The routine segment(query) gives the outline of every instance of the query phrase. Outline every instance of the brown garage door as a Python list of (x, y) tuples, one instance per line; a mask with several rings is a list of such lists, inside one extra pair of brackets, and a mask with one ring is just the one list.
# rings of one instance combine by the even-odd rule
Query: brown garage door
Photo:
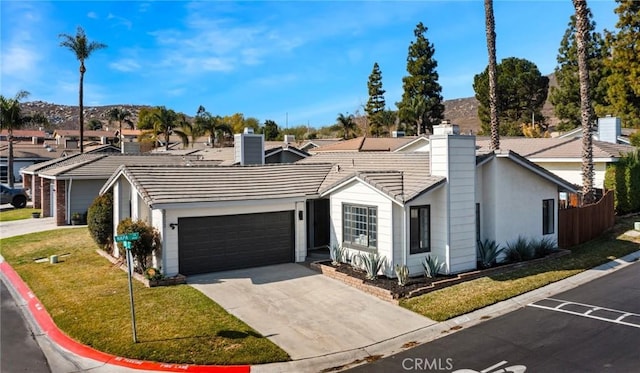
[(179, 269), (180, 273), (186, 275), (293, 262), (294, 258), (294, 211), (289, 211), (265, 213), (204, 217), (178, 218)]

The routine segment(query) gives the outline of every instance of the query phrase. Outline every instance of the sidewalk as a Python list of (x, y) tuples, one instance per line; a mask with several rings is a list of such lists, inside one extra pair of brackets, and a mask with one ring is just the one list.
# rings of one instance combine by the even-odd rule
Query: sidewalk
[[(57, 328), (46, 311), (35, 296), (7, 263), (0, 257), (0, 275), (19, 304), (35, 335), (54, 373), (67, 373), (90, 370), (97, 373), (152, 372), (157, 371), (180, 372), (276, 372), (316, 372), (332, 368), (340, 369), (354, 366), (375, 355), (388, 356), (404, 350), (403, 346), (426, 343), (455, 332), (460, 327), (467, 328), (480, 323), (488, 316), (492, 318), (505, 314), (537, 301), (567, 290), (609, 274), (627, 266), (640, 259), (640, 250), (624, 257), (538, 289), (450, 320), (425, 327), (391, 339), (379, 341), (370, 345), (351, 350), (334, 353), (323, 356), (286, 362), (251, 366), (222, 367), (167, 364), (129, 359), (108, 355), (77, 343), (68, 337)], [(51, 217), (42, 219), (33, 219), (16, 224), (9, 224), (15, 222), (0, 222), (0, 238), (57, 228)]]

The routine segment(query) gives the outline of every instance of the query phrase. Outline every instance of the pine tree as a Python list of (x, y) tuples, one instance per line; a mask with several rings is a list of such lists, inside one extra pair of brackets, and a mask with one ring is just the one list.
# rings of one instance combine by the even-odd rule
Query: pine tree
[(616, 0), (619, 4), (614, 12), (620, 17), (616, 26), (618, 30), (617, 34), (607, 33), (606, 37), (612, 56), (605, 61), (605, 65), (611, 70), (611, 74), (607, 77), (607, 94), (610, 105), (610, 113), (621, 118), (623, 125), (627, 127), (640, 128), (640, 45), (638, 41), (640, 37), (640, 1), (624, 0)]
[[(561, 120), (558, 130), (568, 130), (581, 126), (580, 98), (578, 72), (576, 36), (576, 22), (575, 15), (572, 15), (569, 23), (561, 42), (557, 57), (558, 65), (555, 70), (555, 76), (558, 83), (558, 87), (551, 87), (550, 100), (554, 107), (555, 115)], [(606, 94), (606, 76), (608, 70), (604, 68), (604, 61), (607, 56), (604, 40), (600, 33), (595, 32), (596, 23), (592, 21), (592, 12), (587, 8), (588, 24), (588, 31), (586, 35), (588, 66), (592, 100), (599, 115), (607, 114), (602, 110), (608, 105)]]
[[(500, 136), (522, 136), (522, 123), (528, 123), (534, 114), (537, 123), (544, 124), (544, 117), (541, 110), (547, 97), (549, 81), (548, 77), (542, 75), (534, 63), (525, 59), (510, 57), (502, 60), (496, 67), (497, 83), (497, 95), (496, 105), (500, 124), (499, 129)], [(487, 134), (491, 133), (491, 128), (489, 108), (489, 86), (488, 67), (483, 72), (475, 76), (473, 86), (476, 98), (479, 102), (478, 115), (481, 121), (482, 133)], [(541, 130), (546, 130), (545, 125)]]
[(378, 138), (382, 133), (387, 132), (384, 128), (383, 112), (386, 104), (384, 97), (385, 90), (382, 89), (382, 75), (377, 61), (374, 65), (367, 84), (368, 88), (369, 98), (365, 108), (369, 121), (369, 130), (370, 134)]
[[(441, 94), (442, 88), (438, 82), (437, 62), (434, 58), (435, 51), (434, 47), (425, 36), (427, 29), (420, 21), (413, 32), (417, 40), (410, 42), (407, 60), (407, 68), (408, 76), (403, 77), (403, 93), (402, 100), (396, 104), (398, 108), (399, 116), (401, 122), (414, 125), (418, 134), (424, 134), (426, 129), (432, 132), (433, 126), (438, 124), (444, 117), (444, 107)], [(412, 100), (418, 97), (423, 97), (426, 106), (420, 121), (416, 121), (411, 107)]]

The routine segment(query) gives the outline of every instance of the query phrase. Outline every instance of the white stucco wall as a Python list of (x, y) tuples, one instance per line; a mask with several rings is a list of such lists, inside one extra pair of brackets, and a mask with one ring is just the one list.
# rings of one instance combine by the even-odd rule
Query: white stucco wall
[[(560, 177), (576, 185), (582, 185), (581, 162), (549, 162), (536, 160), (533, 162), (545, 168)], [(604, 181), (607, 162), (600, 162), (594, 161), (594, 186), (597, 188), (604, 188)]]
[[(442, 186), (411, 201), (401, 213), (395, 216), (399, 224), (403, 224), (406, 241), (402, 247), (406, 250), (406, 263), (410, 272), (410, 276), (417, 276), (424, 275), (424, 270), (422, 263), (427, 256), (437, 256), (441, 262), (446, 261), (447, 247), (447, 195), (445, 186)], [(430, 206), (430, 226), (431, 232), (430, 239), (431, 251), (426, 253), (410, 254), (409, 240), (410, 236), (410, 207), (415, 206), (424, 206), (426, 205)], [(398, 242), (396, 251), (401, 254), (400, 242)], [(402, 256), (398, 256), (396, 263), (401, 263)]]
[[(153, 224), (162, 234), (163, 250), (163, 272), (169, 276), (177, 274), (179, 270), (178, 239), (179, 226), (175, 229), (171, 229), (169, 225), (173, 223), (178, 223), (178, 218), (217, 216), (260, 213), (267, 212), (289, 211), (294, 210), (295, 242), (295, 260), (299, 262), (304, 261), (307, 255), (306, 238), (306, 213), (304, 200), (288, 199), (284, 200), (260, 200), (229, 202), (222, 202), (208, 205), (204, 207), (194, 207), (190, 206), (173, 208), (164, 210), (154, 208), (151, 212)], [(303, 220), (298, 220), (298, 210), (303, 212)]]
[[(377, 251), (380, 256), (386, 258), (386, 264), (381, 272), (388, 276), (394, 276), (393, 269), (390, 264), (394, 261), (393, 250), (393, 235), (394, 237), (392, 213), (393, 209), (391, 200), (382, 195), (371, 187), (361, 182), (354, 181), (331, 193), (330, 200), (331, 228), (331, 245), (338, 245), (347, 247), (343, 242), (343, 235), (342, 218), (343, 204), (359, 205), (377, 208)], [(368, 253), (354, 249), (348, 249), (349, 255), (354, 255), (360, 253)]]
[[(515, 240), (519, 236), (538, 239), (545, 237), (557, 242), (557, 223), (558, 193), (557, 186), (508, 159), (504, 158), (496, 158), (482, 166), (482, 177), (483, 189), (481, 202), (481, 222), (482, 238), (495, 240), (503, 247), (507, 242)], [(543, 235), (542, 201), (546, 199), (554, 199), (554, 234)]]

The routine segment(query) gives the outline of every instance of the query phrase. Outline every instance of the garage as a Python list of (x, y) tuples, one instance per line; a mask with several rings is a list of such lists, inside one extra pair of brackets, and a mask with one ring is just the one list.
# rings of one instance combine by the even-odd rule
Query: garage
[(293, 211), (217, 216), (178, 218), (178, 244), (179, 270), (181, 274), (187, 275), (294, 262), (294, 246), (295, 236)]

